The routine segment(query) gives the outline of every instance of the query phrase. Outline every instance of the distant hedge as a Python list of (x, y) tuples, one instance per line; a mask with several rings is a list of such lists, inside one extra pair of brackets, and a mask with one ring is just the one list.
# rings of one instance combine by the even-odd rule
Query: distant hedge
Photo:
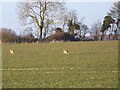
[(15, 42), (16, 43), (26, 43), (24, 42), (30, 43), (35, 42), (39, 39), (34, 38), (32, 34), (31, 33), (24, 36), (17, 36), (15, 32), (10, 29), (5, 28), (1, 28), (3, 29), (0, 29), (0, 36), (2, 36), (2, 40), (0, 40), (4, 43), (9, 43), (7, 42), (11, 43)]
[(17, 37), (16, 33), (10, 29), (5, 28), (1, 28), (3, 29), (0, 29), (0, 32), (2, 36), (2, 42), (15, 42), (16, 41), (16, 37)]

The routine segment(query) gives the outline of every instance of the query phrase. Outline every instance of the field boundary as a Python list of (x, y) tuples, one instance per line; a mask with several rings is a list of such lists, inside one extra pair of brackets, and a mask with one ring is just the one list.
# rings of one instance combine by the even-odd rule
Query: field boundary
[[(7, 69), (0, 69), (0, 70), (5, 71), (27, 71), (40, 70), (66, 70), (64, 69), (71, 70), (79, 70), (82, 68), (9, 68)], [(97, 73), (98, 72), (103, 73), (107, 72), (112, 73), (116, 73), (120, 72), (117, 70), (113, 70), (103, 71), (105, 70), (96, 71), (91, 69), (90, 71), (82, 71), (84, 70), (77, 72), (74, 73)], [(45, 72), (41, 72), (44, 73), (65, 73), (63, 72), (59, 71), (61, 72), (57, 71), (58, 72), (54, 71), (56, 72), (52, 71), (47, 72), (49, 71)], [(67, 71), (67, 73), (72, 73), (68, 71)]]

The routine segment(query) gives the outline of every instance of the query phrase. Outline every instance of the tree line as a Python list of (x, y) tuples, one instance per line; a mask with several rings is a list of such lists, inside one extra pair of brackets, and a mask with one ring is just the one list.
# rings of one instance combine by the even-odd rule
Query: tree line
[[(26, 30), (32, 32), (25, 36), (18, 36), (14, 34), (16, 33), (12, 31), (7, 29), (5, 31), (3, 27), (2, 38), (4, 42), (8, 42), (7, 39), (7, 37), (11, 43), (12, 42), (14, 41), (17, 42), (33, 42), (40, 41), (38, 42), (45, 41), (58, 40), (58, 41), (62, 40), (63, 41), (75, 41), (94, 40), (105, 40), (106, 38), (109, 40), (117, 40), (119, 39), (120, 29), (120, 1), (114, 3), (107, 15), (105, 15), (104, 20), (95, 22), (90, 28), (84, 23), (83, 22), (84, 19), (79, 20), (77, 15), (77, 11), (76, 10), (68, 11), (66, 7), (65, 6), (65, 2), (51, 2), (48, 0), (42, 0), (39, 2), (19, 2), (17, 6), (17, 10), (19, 19), (21, 24), (25, 29)], [(85, 36), (89, 33), (89, 37)], [(8, 38), (9, 37), (10, 37), (12, 38)], [(28, 38), (30, 39), (25, 39)]]
[(3, 31), (1, 32), (0, 33), (1, 36), (2, 34), (2, 42), (5, 43), (9, 43), (7, 42), (12, 43), (26, 43), (24, 42), (30, 43), (35, 42), (39, 39), (32, 37), (34, 36), (30, 33), (26, 35), (20, 36), (19, 36), (15, 33), (16, 32), (12, 30), (7, 28), (2, 28), (0, 31)]

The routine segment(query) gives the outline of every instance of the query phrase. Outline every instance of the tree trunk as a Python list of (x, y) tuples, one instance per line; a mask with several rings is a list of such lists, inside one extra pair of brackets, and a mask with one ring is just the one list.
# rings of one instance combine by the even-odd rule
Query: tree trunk
[(40, 36), (39, 40), (42, 41), (42, 29), (40, 29)]
[(39, 30), (39, 41), (42, 42), (42, 35), (43, 27), (40, 27)]
[(42, 40), (42, 32), (43, 28), (44, 27), (38, 26), (38, 41), (41, 42)]
[(104, 39), (104, 32), (102, 32), (101, 39), (102, 42)]
[(115, 34), (115, 38), (113, 39), (117, 40), (117, 28), (114, 32)]

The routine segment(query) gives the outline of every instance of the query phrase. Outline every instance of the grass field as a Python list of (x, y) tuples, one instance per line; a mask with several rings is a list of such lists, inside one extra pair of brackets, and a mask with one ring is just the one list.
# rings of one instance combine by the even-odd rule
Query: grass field
[[(2, 49), (2, 68), (3, 66), (2, 86), (5, 88), (114, 88), (118, 87), (118, 41), (96, 41), (94, 42), (64, 42), (50, 43), (30, 44), (3, 44)], [(70, 54), (71, 55), (63, 55), (63, 50), (62, 52), (63, 47), (67, 48), (69, 50)], [(9, 49), (14, 49), (16, 54), (12, 55), (9, 53)]]

